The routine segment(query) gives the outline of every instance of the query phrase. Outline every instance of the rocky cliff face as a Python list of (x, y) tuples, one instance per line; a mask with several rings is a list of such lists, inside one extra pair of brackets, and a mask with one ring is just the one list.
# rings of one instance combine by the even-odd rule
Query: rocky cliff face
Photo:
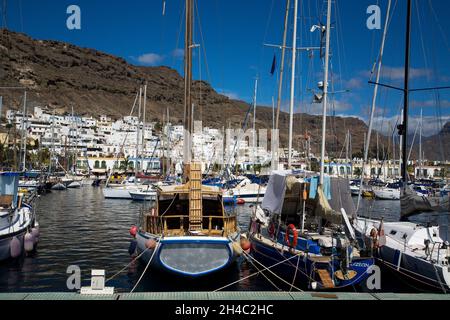
[[(129, 114), (139, 85), (146, 82), (148, 86), (147, 97), (147, 120), (161, 120), (169, 109), (171, 123), (181, 123), (183, 118), (184, 80), (177, 71), (167, 67), (144, 67), (131, 65), (121, 58), (97, 51), (93, 49), (81, 48), (64, 42), (35, 40), (25, 35), (2, 29), (0, 33), (0, 86), (25, 86), (28, 90), (28, 106), (47, 106), (59, 113), (69, 112), (73, 109), (76, 114), (96, 116), (106, 114), (116, 118)], [(205, 81), (193, 81), (193, 100), (195, 104), (195, 120), (202, 120), (205, 126), (219, 128), (231, 126), (237, 128), (241, 126), (249, 107), (245, 102), (234, 100), (219, 94)], [(347, 129), (351, 132), (354, 153), (362, 150), (364, 133), (367, 129), (364, 122), (355, 118), (330, 117), (328, 122), (327, 141), (327, 150), (338, 156), (342, 149)], [(312, 152), (319, 152), (321, 129), (321, 117), (305, 114), (296, 114), (294, 120), (294, 147), (298, 148), (304, 140), (306, 129), (312, 137)], [(1, 94), (4, 98), (4, 110), (8, 108), (19, 109), (21, 105), (22, 91), (0, 89)], [(272, 108), (258, 107), (257, 116), (257, 128), (268, 128), (272, 127)], [(280, 113), (280, 133), (282, 145), (286, 143), (288, 131), (288, 114)]]

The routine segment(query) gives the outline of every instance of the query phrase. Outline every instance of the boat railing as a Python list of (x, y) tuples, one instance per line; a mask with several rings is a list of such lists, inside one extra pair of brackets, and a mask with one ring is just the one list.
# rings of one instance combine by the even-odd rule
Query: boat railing
[[(169, 236), (178, 236), (189, 235), (189, 216), (185, 215), (175, 215), (159, 216), (148, 214), (144, 214), (144, 221), (145, 231), (154, 234)], [(237, 221), (236, 216), (203, 216), (202, 221), (202, 230), (197, 233), (192, 233), (192, 235), (221, 236), (228, 236), (237, 231)]]

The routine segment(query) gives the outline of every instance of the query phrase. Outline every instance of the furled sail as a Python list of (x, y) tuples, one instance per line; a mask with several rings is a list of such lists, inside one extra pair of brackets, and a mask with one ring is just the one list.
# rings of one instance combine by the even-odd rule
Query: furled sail
[(322, 186), (319, 185), (317, 189), (316, 201), (317, 201), (316, 205), (315, 212), (314, 211), (315, 216), (321, 217), (332, 223), (337, 224), (342, 224), (342, 217), (341, 213), (333, 209), (327, 199), (323, 191)]
[(444, 197), (437, 197), (429, 196), (431, 197), (420, 196), (414, 191), (408, 187), (402, 192), (400, 202), (401, 200), (401, 217), (405, 218), (411, 215), (418, 214), (424, 212), (450, 212), (450, 207), (449, 200), (448, 196)]

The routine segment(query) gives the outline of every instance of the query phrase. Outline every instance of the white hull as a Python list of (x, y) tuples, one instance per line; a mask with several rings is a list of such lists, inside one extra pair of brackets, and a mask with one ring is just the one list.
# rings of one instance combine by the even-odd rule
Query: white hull
[[(440, 249), (438, 245), (444, 242), (439, 236), (439, 227), (421, 227), (409, 222), (387, 222), (383, 224), (386, 237), (386, 243), (380, 247), (379, 254), (379, 258), (389, 267), (417, 280), (428, 284), (439, 290), (450, 290), (450, 271), (449, 263), (446, 258), (449, 249)], [(354, 225), (357, 232), (368, 240), (372, 229), (379, 229), (380, 221), (362, 218), (358, 218)], [(429, 249), (431, 254), (427, 256), (425, 248), (425, 241), (430, 241), (430, 245)], [(431, 262), (432, 259), (435, 263)]]
[(265, 194), (266, 188), (267, 187), (261, 187), (260, 189), (256, 188), (244, 189), (246, 188), (236, 188), (229, 190), (225, 191), (223, 195), (223, 198), (225, 202), (229, 202), (235, 199), (242, 199), (246, 201), (247, 202), (254, 202), (261, 203), (263, 200)]
[(357, 196), (359, 195), (359, 189), (361, 189), (357, 186), (350, 186), (350, 191), (352, 195)]
[(30, 208), (24, 207), (14, 214), (12, 223), (9, 222), (9, 218), (6, 216), (4, 212), (0, 213), (1, 215), (0, 226), (0, 262), (11, 258), (11, 251), (10, 247), (11, 241), (15, 236), (19, 240), (20, 244), (20, 248), (24, 251), (24, 237), (27, 231), (30, 227), (33, 221), (32, 220)]
[(131, 200), (133, 199), (131, 195), (130, 196), (130, 191), (139, 191), (139, 189), (143, 187), (139, 185), (134, 185), (122, 186), (118, 185), (120, 186), (111, 187), (109, 186), (102, 189), (103, 194), (106, 199), (126, 199)]
[(76, 181), (75, 181), (71, 183), (66, 187), (69, 188), (73, 188), (71, 189), (75, 188), (79, 188), (81, 187), (81, 183)]
[(59, 184), (55, 184), (54, 187), (53, 185), (51, 189), (54, 190), (65, 190), (68, 188), (62, 183), (57, 183)]
[(146, 192), (144, 191), (129, 191), (129, 193), (133, 200), (138, 201), (156, 201), (156, 199), (157, 195), (155, 191)]
[(400, 200), (400, 189), (385, 188), (381, 188), (379, 189), (375, 188), (372, 190), (374, 193), (376, 198), (384, 200)]

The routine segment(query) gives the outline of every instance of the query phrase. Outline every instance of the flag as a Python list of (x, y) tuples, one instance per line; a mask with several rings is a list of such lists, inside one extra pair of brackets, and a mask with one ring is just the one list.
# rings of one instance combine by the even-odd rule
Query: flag
[(273, 77), (273, 75), (274, 74), (276, 67), (276, 55), (274, 55), (272, 65), (271, 70), (270, 72)]

